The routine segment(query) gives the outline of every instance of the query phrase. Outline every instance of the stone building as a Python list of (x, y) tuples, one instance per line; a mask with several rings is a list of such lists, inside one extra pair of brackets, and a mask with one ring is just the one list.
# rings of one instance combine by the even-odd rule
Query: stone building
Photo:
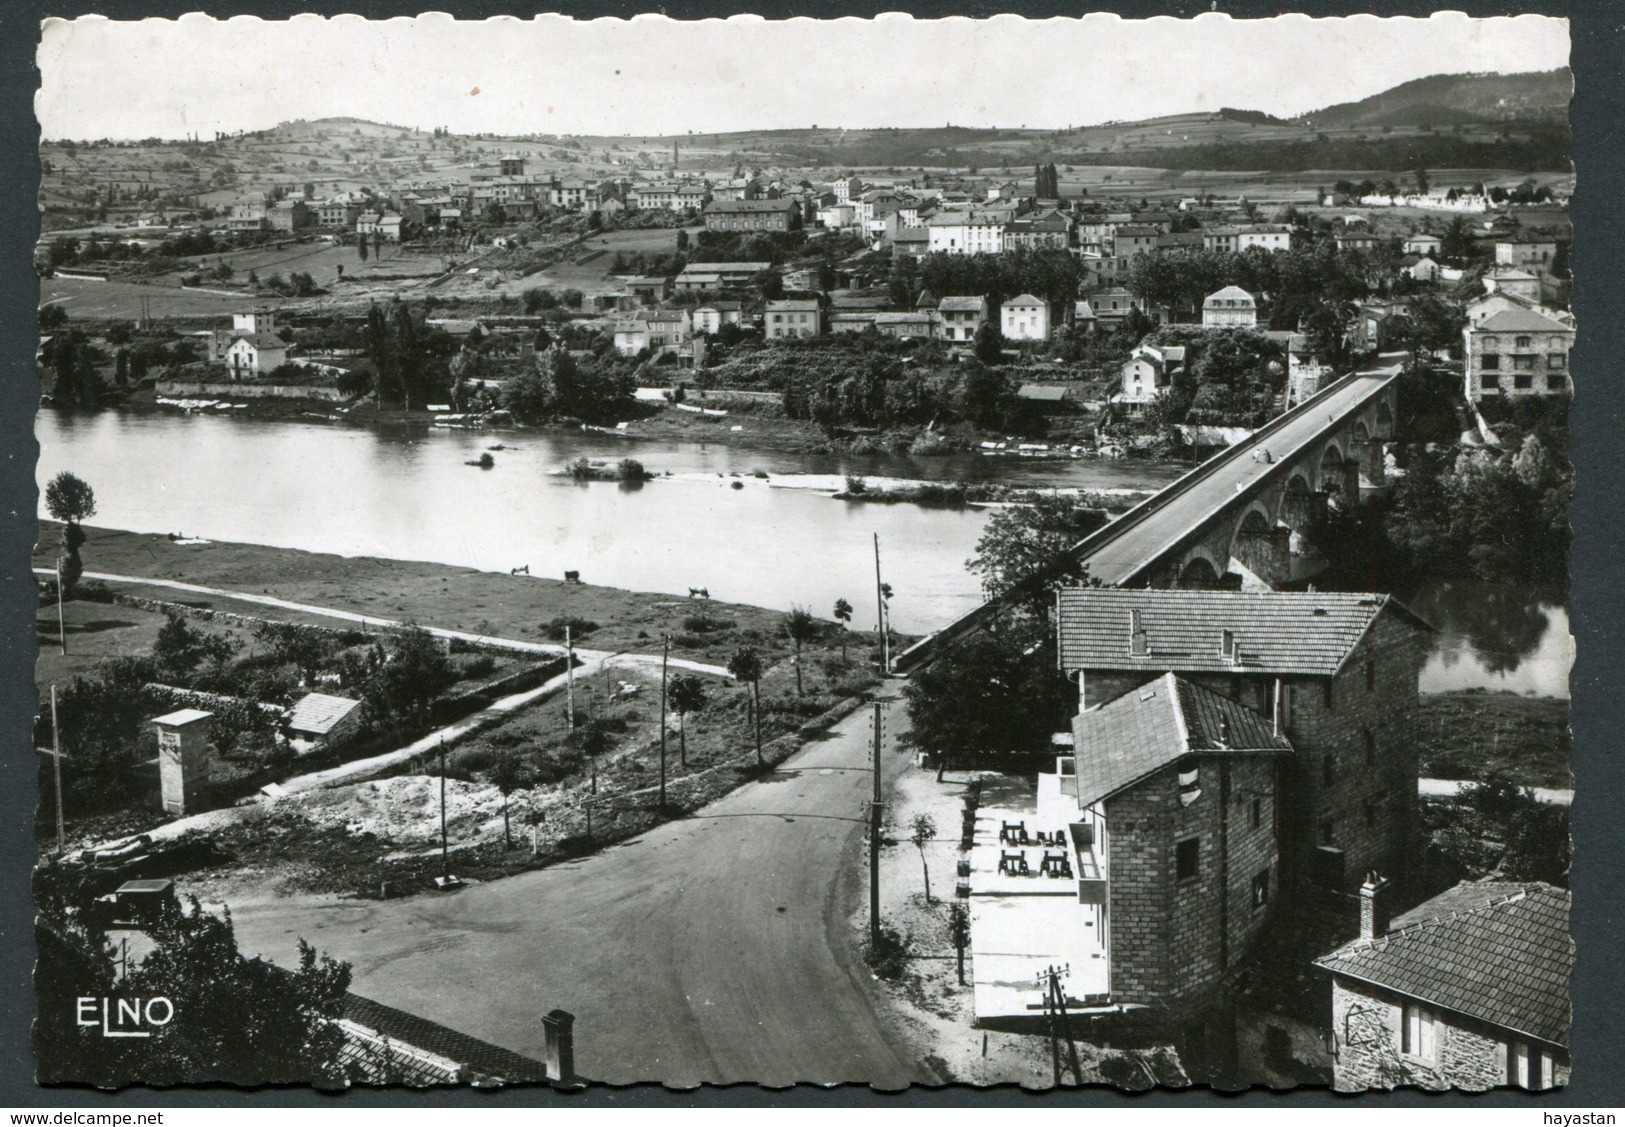
[(1533, 309), (1508, 308), (1464, 329), (1464, 394), (1471, 403), (1488, 398), (1519, 398), (1568, 394), (1571, 389), (1568, 357), (1576, 335), (1573, 329)]
[(784, 299), (767, 302), (764, 314), (764, 334), (769, 340), (799, 337), (819, 336), (822, 332), (822, 308), (816, 299)]
[(706, 230), (716, 232), (787, 232), (801, 228), (801, 210), (795, 201), (779, 199), (715, 200), (704, 211)]
[(1417, 749), (1412, 728), (1430, 626), (1389, 596), (1346, 593), (1239, 592), (1159, 589), (1067, 588), (1057, 594), (1057, 653), (1062, 674), (1078, 683), (1080, 713), (1102, 705), (1170, 673), (1250, 708), (1277, 726), (1293, 748), (1282, 764), (1280, 832), (1282, 883), (1303, 891), (1316, 887), (1349, 891), (1367, 870), (1376, 869), (1406, 878), (1417, 839)]
[(1089, 928), (1104, 950), (1108, 1004), (1157, 1007), (1180, 1015), (1201, 1010), (1222, 978), (1245, 958), (1273, 915), (1278, 883), (1277, 792), (1281, 763), (1292, 755), (1292, 746), (1276, 724), (1240, 702), (1168, 673), (1074, 717), (1074, 754), (1058, 759), (1056, 777), (1040, 780), (1040, 795), (1058, 795), (1058, 801), (1040, 801), (1040, 823), (1066, 825), (1080, 874), (1081, 928)]
[(1361, 887), (1361, 935), (1315, 962), (1331, 976), (1331, 1021), (1335, 1087), (1343, 1092), (1407, 1086), (1480, 1090), (1504, 1085), (1539, 1090), (1566, 1085), (1569, 1075), (1570, 980), (1575, 948), (1569, 934), (1570, 892), (1547, 884), (1493, 881), (1463, 882), (1387, 923), (1384, 902), (1387, 883), (1374, 875)]

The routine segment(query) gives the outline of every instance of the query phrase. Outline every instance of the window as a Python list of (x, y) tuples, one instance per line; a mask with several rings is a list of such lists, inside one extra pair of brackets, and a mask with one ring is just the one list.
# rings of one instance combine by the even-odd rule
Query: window
[(1428, 1007), (1414, 1003), (1405, 1003), (1403, 1008), (1401, 1036), (1401, 1051), (1408, 1056), (1431, 1062), (1436, 1058), (1436, 1039), (1435, 1032), (1436, 1014)]
[(1546, 1051), (1523, 1042), (1511, 1042), (1507, 1048), (1507, 1084), (1532, 1091), (1545, 1090), (1551, 1086), (1553, 1081), (1552, 1057)]
[(1256, 910), (1268, 904), (1270, 892), (1270, 870), (1267, 866), (1252, 879), (1252, 906)]
[(1515, 346), (1521, 349), (1532, 347), (1532, 337), (1525, 335), (1515, 337)]
[(1547, 361), (1547, 365), (1549, 369), (1564, 369), (1566, 366), (1566, 353), (1560, 351), (1548, 354)]
[(1551, 374), (1546, 377), (1546, 386), (1548, 390), (1559, 391), (1564, 390), (1567, 385), (1567, 380), (1565, 376), (1560, 374)]
[(1535, 357), (1532, 355), (1518, 355), (1513, 357), (1514, 363), (1515, 370), (1532, 370), (1535, 365)]
[(1199, 838), (1190, 838), (1176, 843), (1176, 880), (1183, 882), (1196, 879), (1198, 873), (1199, 851)]
[(1520, 374), (1515, 376), (1514, 385), (1516, 389), (1530, 389), (1533, 385), (1533, 377), (1526, 374)]
[(1498, 354), (1489, 352), (1482, 353), (1480, 359), (1481, 368), (1485, 370), (1497, 370), (1500, 366), (1500, 358)]
[(1479, 381), (1481, 389), (1489, 391), (1498, 390), (1498, 379), (1492, 372), (1481, 372)]
[(1257, 829), (1261, 826), (1262, 816), (1261, 800), (1258, 798), (1253, 798), (1251, 802), (1250, 815), (1250, 828)]

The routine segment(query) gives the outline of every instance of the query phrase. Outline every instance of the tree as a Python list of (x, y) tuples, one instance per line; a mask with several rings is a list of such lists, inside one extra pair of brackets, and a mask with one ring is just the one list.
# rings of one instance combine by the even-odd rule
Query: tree
[(86, 988), (42, 1004), (41, 1013), (66, 1017), (43, 1020), (35, 1033), (41, 1059), (61, 1068), (64, 1059), (85, 1071), (57, 1073), (63, 1078), (111, 1086), (136, 1082), (157, 1085), (206, 1082), (242, 1084), (337, 1082), (344, 1078), (339, 1056), (346, 1038), (337, 1024), (351, 980), (350, 966), (321, 955), (301, 939), (298, 967), (290, 972), (260, 957), (246, 958), (239, 950), (229, 909), (218, 916), (205, 912), (194, 897), (187, 907), (168, 903), (147, 929), (155, 948), (129, 971), (117, 992), (123, 997), (168, 999), (175, 1018), (146, 1038), (109, 1041), (73, 1024), (76, 994), (103, 994), (112, 981), (111, 958), (102, 950), (81, 962)]
[(63, 598), (69, 598), (83, 570), (79, 550), (86, 538), (80, 522), (96, 514), (96, 505), (94, 492), (91, 486), (70, 472), (62, 470), (48, 484), (45, 492), (46, 508), (52, 517), (64, 523), (63, 538), (63, 555), (59, 560), (61, 570)]
[(505, 849), (512, 850), (510, 818), (510, 798), (512, 794), (531, 785), (533, 780), (533, 773), (528, 763), (513, 749), (506, 749), (500, 753), (487, 773), (487, 781), (497, 788), (503, 800), (504, 839)]
[(845, 662), (847, 655), (847, 635), (854, 613), (852, 605), (844, 597), (837, 599), (833, 609), (833, 615), (842, 625), (842, 658)]
[(955, 948), (957, 961), (957, 978), (960, 985), (965, 985), (964, 966), (964, 953), (971, 943), (971, 933), (969, 912), (963, 902), (957, 900), (950, 905), (949, 924), (949, 937)]
[(235, 650), (234, 644), (227, 636), (209, 634), (193, 629), (180, 614), (172, 612), (167, 615), (165, 624), (159, 629), (152, 651), (158, 674), (166, 680), (185, 685), (190, 683), (198, 666), (206, 660), (219, 664), (227, 660)]
[(676, 233), (675, 244), (676, 251), (680, 253), (684, 252), (688, 249), (690, 240), (688, 233), (685, 229), (679, 228)]
[(1422, 167), (1418, 167), (1414, 173), (1417, 193), (1423, 195), (1428, 193), (1430, 186), (1430, 179), (1427, 170)]
[(359, 260), (364, 263), (368, 260), (368, 243), (366, 235), (362, 234), (358, 239), (358, 250)]
[(917, 849), (921, 858), (926, 902), (929, 904), (933, 902), (929, 882), (929, 870), (924, 851), (926, 844), (935, 839), (937, 835), (936, 824), (929, 814), (922, 812), (915, 815), (910, 823), (911, 835), (910, 839)]
[(937, 757), (939, 778), (949, 761), (997, 760), (1014, 756), (1032, 756), (1046, 751), (1053, 732), (1065, 722), (1067, 703), (1066, 682), (1056, 675), (1053, 636), (1048, 627), (1029, 616), (1018, 616), (993, 630), (977, 631), (913, 674), (903, 692), (911, 726), (902, 743)]
[(727, 665), (729, 672), (739, 681), (748, 685), (751, 691), (751, 714), (754, 728), (756, 752), (759, 766), (763, 765), (759, 692), (759, 685), (763, 670), (761, 659), (757, 651), (750, 647), (742, 647), (731, 656)]
[(798, 697), (804, 695), (801, 655), (803, 643), (816, 640), (822, 630), (816, 619), (805, 608), (793, 607), (792, 611), (786, 616), (783, 625), (784, 633), (793, 640), (795, 650), (794, 661), (796, 670), (797, 692)]
[(1006, 407), (1015, 394), (1010, 379), (979, 361), (974, 363), (966, 362), (958, 389), (958, 411), (965, 420), (982, 429), (993, 429), (1001, 422)]
[(697, 676), (690, 674), (680, 674), (671, 680), (668, 692), (669, 703), (679, 716), (680, 764), (686, 768), (686, 716), (692, 712), (697, 712), (704, 708), (707, 701), (704, 682)]
[(991, 311), (978, 328), (974, 338), (973, 349), (976, 358), (985, 365), (994, 365), (1001, 361), (1004, 342), (1000, 326)]
[(382, 714), (420, 720), (431, 702), (458, 679), (456, 671), (431, 634), (419, 627), (412, 626), (392, 637), (387, 658), (375, 672), (368, 693), (370, 701)]
[(1014, 594), (1041, 621), (1046, 622), (1056, 586), (1086, 580), (1086, 567), (1067, 559), (1067, 551), (1104, 522), (1100, 514), (1082, 507), (1072, 498), (1041, 494), (1029, 504), (1003, 507), (990, 518), (976, 546), (976, 555), (967, 562), (967, 568), (981, 577), (983, 589), (991, 600)]

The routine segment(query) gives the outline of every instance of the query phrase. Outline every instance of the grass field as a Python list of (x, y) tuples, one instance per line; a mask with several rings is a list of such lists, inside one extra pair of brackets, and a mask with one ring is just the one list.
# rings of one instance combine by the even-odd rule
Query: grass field
[(1570, 770), (1572, 738), (1569, 728), (1569, 701), (1552, 698), (1523, 696), (1504, 692), (1467, 691), (1423, 696), (1417, 722), (1422, 776), (1451, 779), (1481, 778), (1490, 773), (1506, 775), (1519, 785), (1565, 788), (1575, 785)]

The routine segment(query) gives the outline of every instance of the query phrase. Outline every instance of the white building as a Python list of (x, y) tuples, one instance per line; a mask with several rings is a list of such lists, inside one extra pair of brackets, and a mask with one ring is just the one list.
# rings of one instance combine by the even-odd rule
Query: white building
[(1174, 375), (1184, 366), (1186, 349), (1182, 346), (1139, 345), (1123, 365), (1121, 390), (1114, 400), (1132, 414), (1138, 414), (1152, 401), (1171, 387)]
[(1002, 253), (1004, 249), (1003, 240), (1004, 222), (1002, 217), (963, 211), (940, 213), (927, 221), (928, 241), (928, 252), (940, 252), (952, 254)]
[(1237, 286), (1228, 286), (1207, 296), (1203, 304), (1203, 327), (1208, 328), (1257, 328), (1257, 303), (1251, 294)]
[(1041, 299), (1030, 294), (1022, 294), (1008, 300), (1001, 305), (1001, 330), (1006, 340), (1017, 341), (1043, 341), (1049, 338), (1050, 320), (1048, 304)]

